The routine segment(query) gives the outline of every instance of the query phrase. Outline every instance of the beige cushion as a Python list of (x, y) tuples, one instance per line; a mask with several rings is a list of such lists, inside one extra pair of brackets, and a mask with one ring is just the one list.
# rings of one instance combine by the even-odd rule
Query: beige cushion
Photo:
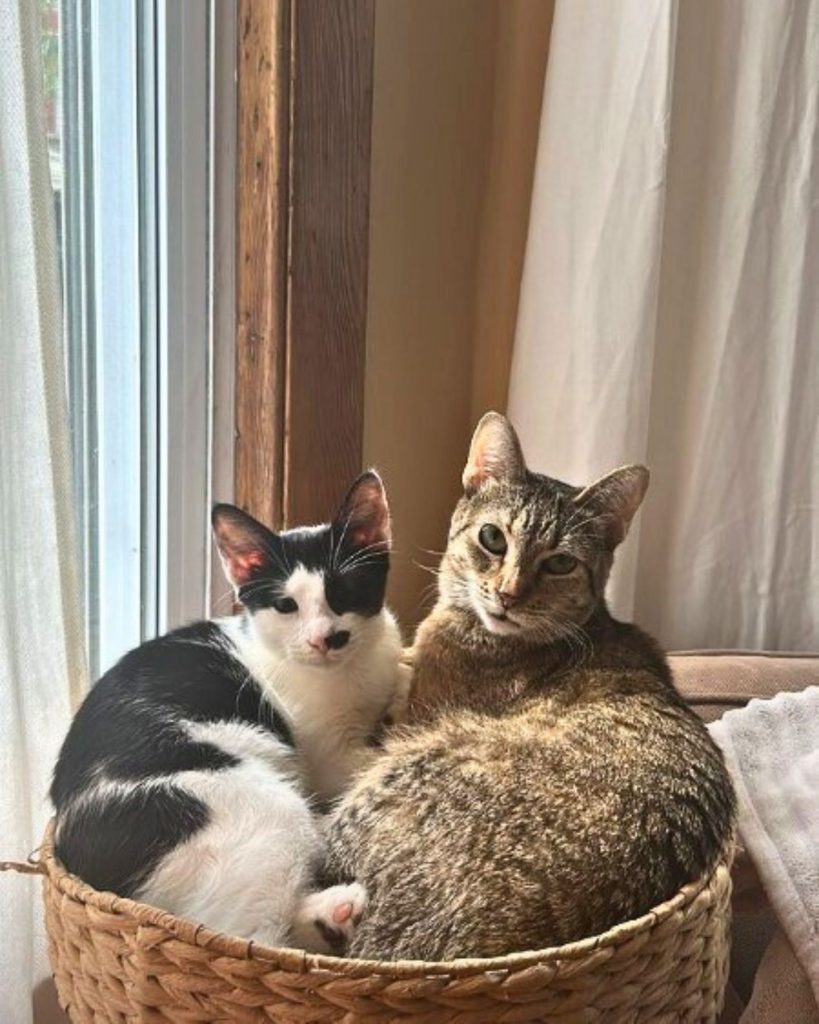
[(810, 685), (819, 684), (819, 655), (738, 651), (692, 651), (672, 653), (669, 657), (676, 685), (682, 694), (705, 721), (713, 721), (731, 708), (744, 706), (750, 699), (771, 697), (782, 691), (799, 691)]

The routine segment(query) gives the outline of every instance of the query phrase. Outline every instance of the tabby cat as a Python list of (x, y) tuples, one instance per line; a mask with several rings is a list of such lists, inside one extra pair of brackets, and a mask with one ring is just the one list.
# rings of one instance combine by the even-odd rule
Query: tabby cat
[(438, 603), (416, 633), (411, 713), (415, 723), (387, 741), (384, 757), (360, 777), (335, 811), (329, 830), (331, 865), (339, 878), (355, 879), (367, 889), (368, 909), (348, 952), (357, 957), (443, 960), (546, 947), (598, 933), (663, 901), (715, 863), (734, 829), (735, 797), (719, 751), (674, 688), (667, 662), (655, 642), (638, 628), (612, 618), (603, 595), (615, 552), (645, 494), (649, 472), (642, 466), (625, 466), (583, 489), (527, 470), (516, 434), (504, 417), (490, 412), (481, 421), (474, 436), (440, 571)]

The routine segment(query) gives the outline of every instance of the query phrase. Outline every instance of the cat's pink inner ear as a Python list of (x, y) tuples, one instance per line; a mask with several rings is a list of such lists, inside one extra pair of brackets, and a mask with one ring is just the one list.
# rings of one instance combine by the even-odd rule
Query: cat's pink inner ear
[(230, 582), (235, 586), (240, 586), (246, 583), (265, 565), (267, 560), (264, 552), (259, 548), (246, 545), (234, 545), (223, 537), (217, 539), (219, 551), (225, 572)]
[(264, 566), (266, 556), (258, 549), (249, 549), (232, 554), (229, 559), (231, 574), (238, 582), (244, 583), (258, 570)]
[(225, 573), (231, 583), (237, 587), (247, 582), (269, 563), (269, 551), (266, 547), (265, 529), (251, 517), (232, 506), (222, 505), (215, 508), (213, 515), (213, 527), (214, 537)]
[(367, 472), (353, 485), (337, 518), (348, 539), (353, 546), (361, 548), (382, 545), (388, 549), (391, 542), (390, 514), (383, 485), (379, 477), (374, 472)]
[(615, 470), (591, 484), (573, 499), (576, 505), (583, 506), (592, 502), (601, 510), (600, 514), (602, 518), (608, 518), (610, 538), (615, 545), (621, 543), (627, 534), (632, 520), (644, 498), (649, 483), (650, 475), (648, 469), (641, 465), (628, 465)]
[(476, 429), (472, 439), (467, 462), (462, 475), (462, 482), (466, 492), (470, 493), (487, 484), (505, 481), (511, 483), (520, 482), (525, 478), (526, 468), (517, 434), (505, 416), (494, 412), (484, 414)]

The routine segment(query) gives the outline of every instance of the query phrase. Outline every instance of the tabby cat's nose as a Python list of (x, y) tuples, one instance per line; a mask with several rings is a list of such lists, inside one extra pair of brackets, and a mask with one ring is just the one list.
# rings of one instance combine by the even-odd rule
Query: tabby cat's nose
[(510, 608), (517, 600), (518, 595), (504, 590), (497, 590), (497, 596), (503, 608), (506, 609)]

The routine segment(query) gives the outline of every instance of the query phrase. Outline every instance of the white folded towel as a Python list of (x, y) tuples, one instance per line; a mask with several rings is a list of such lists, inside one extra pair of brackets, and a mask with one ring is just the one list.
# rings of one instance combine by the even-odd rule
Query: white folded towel
[(799, 693), (781, 693), (769, 700), (752, 699), (745, 708), (730, 711), (708, 727), (714, 739), (722, 749), (738, 795), (740, 837), (757, 870), (766, 895), (811, 984), (816, 1000), (819, 1005), (819, 686), (813, 686)]

